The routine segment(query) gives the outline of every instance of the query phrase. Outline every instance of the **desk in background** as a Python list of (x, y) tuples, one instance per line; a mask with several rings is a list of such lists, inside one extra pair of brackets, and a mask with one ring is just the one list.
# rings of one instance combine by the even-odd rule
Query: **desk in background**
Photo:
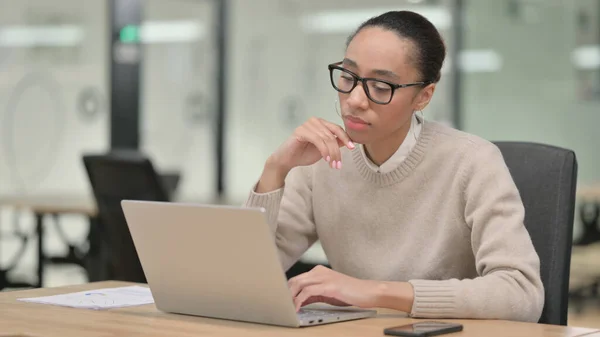
[[(91, 196), (81, 195), (34, 195), (32, 196), (0, 196), (0, 207), (9, 207), (21, 211), (28, 211), (33, 213), (36, 219), (35, 236), (41, 239), (44, 235), (44, 220), (51, 217), (60, 232), (59, 216), (65, 214), (77, 214), (85, 216), (89, 219), (89, 226), (90, 230), (87, 236), (86, 242), (75, 244), (71, 242), (65, 242), (70, 250), (67, 256), (54, 257), (46, 256), (44, 248), (44, 240), (37, 240), (37, 275), (38, 281), (34, 284), (28, 284), (24, 282), (10, 282), (7, 278), (8, 270), (3, 270), (0, 276), (0, 290), (7, 287), (43, 287), (45, 263), (66, 263), (79, 265), (84, 268), (90, 281), (106, 280), (103, 266), (101, 246), (99, 231), (100, 227), (95, 200)], [(323, 250), (318, 242), (301, 257), (299, 265), (312, 266), (316, 264), (328, 264), (327, 259)], [(208, 203), (207, 201), (189, 197), (176, 200), (182, 202)], [(84, 255), (80, 251), (80, 244), (89, 244), (89, 250)], [(224, 203), (228, 200), (217, 200), (210, 203)]]
[(593, 201), (600, 202), (600, 183), (596, 184), (592, 184), (583, 186), (577, 189), (577, 197), (579, 198), (588, 200)]
[(570, 304), (579, 312), (583, 311), (587, 302), (594, 302), (597, 307), (600, 303), (600, 264), (598, 258), (600, 251), (600, 230), (598, 227), (600, 224), (600, 184), (579, 187), (577, 193), (577, 197), (579, 200), (579, 216), (582, 227), (582, 233), (574, 243), (572, 254), (571, 267), (571, 281), (569, 287)]
[[(37, 287), (43, 286), (44, 268), (46, 262), (78, 264), (85, 268), (89, 275), (95, 275), (94, 266), (97, 261), (90, 261), (94, 257), (99, 256), (100, 250), (97, 233), (98, 229), (96, 204), (90, 196), (64, 195), (50, 195), (14, 196), (0, 196), (0, 207), (9, 207), (19, 211), (29, 211), (33, 213), (36, 219), (35, 234), (37, 238), (37, 272), (38, 282), (28, 286)], [(46, 256), (44, 248), (44, 220), (51, 217), (61, 233), (59, 216), (64, 214), (80, 214), (88, 217), (90, 225), (87, 239), (89, 246), (87, 253), (82, 253), (79, 246), (70, 242), (65, 242), (69, 248), (69, 252), (67, 256), (54, 257)], [(15, 286), (19, 287), (28, 285), (22, 282), (9, 282), (6, 275), (9, 270), (4, 270), (0, 279), (0, 288)], [(100, 275), (91, 278), (99, 279)], [(67, 238), (63, 235), (63, 241)]]
[[(330, 337), (341, 336), (345, 337), (360, 336), (383, 336), (383, 328), (410, 323), (417, 320), (407, 318), (404, 313), (387, 310), (380, 310), (379, 315), (375, 318), (303, 328), (288, 328), (198, 317), (163, 313), (158, 311), (154, 305), (148, 305), (101, 311), (79, 309), (20, 302), (17, 298), (45, 296), (103, 288), (132, 285), (124, 282), (101, 282), (75, 286), (38, 289), (0, 293), (0, 323), (3, 335), (57, 337), (103, 337), (108, 335), (157, 337), (208, 336), (246, 337), (257, 336), (325, 336)], [(541, 336), (583, 336), (600, 331), (592, 329), (503, 321), (463, 320), (448, 320), (464, 324), (464, 331), (450, 336), (514, 336), (536, 337)]]
[(586, 245), (597, 242), (600, 242), (600, 231), (598, 228), (600, 221), (600, 185), (591, 185), (578, 188), (577, 197), (579, 200), (580, 206), (579, 213), (581, 222), (583, 226), (583, 235), (575, 243), (578, 245)]

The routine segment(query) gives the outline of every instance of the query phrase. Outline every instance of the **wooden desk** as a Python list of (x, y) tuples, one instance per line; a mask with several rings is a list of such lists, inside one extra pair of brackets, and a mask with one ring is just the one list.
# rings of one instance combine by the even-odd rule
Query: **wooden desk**
[(592, 185), (583, 186), (577, 189), (577, 197), (587, 201), (591, 201), (600, 202), (600, 184), (590, 184)]
[[(417, 321), (408, 318), (402, 313), (384, 310), (375, 318), (297, 329), (173, 314), (158, 312), (154, 305), (148, 305), (103, 311), (87, 310), (20, 302), (18, 298), (43, 296), (102, 288), (132, 285), (124, 282), (101, 282), (75, 286), (35, 289), (23, 291), (0, 293), (0, 316), (1, 336), (15, 335), (43, 337), (80, 337), (85, 336), (96, 337), (117, 336), (178, 337), (219, 336), (237, 337), (244, 336), (323, 336), (332, 337), (339, 336), (348, 337), (383, 336), (383, 328)], [(544, 336), (583, 336), (600, 330), (502, 321), (450, 320), (464, 324), (464, 331), (450, 336), (525, 336), (529, 337)]]
[(92, 196), (82, 195), (49, 195), (10, 195), (0, 196), (0, 206), (8, 206), (20, 209), (28, 209), (35, 213), (48, 214), (81, 214), (92, 217), (96, 215), (97, 211), (95, 202)]
[[(90, 224), (90, 231), (88, 238), (90, 245), (90, 253), (95, 253), (99, 248), (95, 246), (96, 244), (94, 236), (97, 229), (95, 224), (97, 212), (95, 201), (91, 196), (65, 195), (6, 195), (0, 197), (0, 206), (14, 208), (18, 210), (27, 210), (32, 212), (36, 219), (37, 253), (37, 272), (38, 280), (37, 284), (30, 286), (39, 287), (43, 286), (44, 267), (44, 263), (49, 260), (63, 261), (63, 263), (74, 263), (84, 266), (84, 261), (77, 257), (81, 255), (74, 252), (77, 247), (68, 242), (70, 254), (64, 257), (57, 257), (51, 258), (44, 255), (44, 240), (42, 240), (44, 233), (44, 228), (43, 223), (45, 218), (49, 216), (54, 217), (55, 221), (58, 221), (57, 216), (63, 214), (80, 214), (88, 217)], [(0, 290), (5, 286), (11, 286), (9, 280), (0, 280)]]
[(575, 246), (572, 248), (571, 265), (571, 278), (570, 283), (574, 283), (573, 285), (577, 284), (579, 279), (592, 278), (597, 279), (600, 275), (600, 261), (598, 258), (600, 255), (600, 242), (596, 242), (585, 246)]

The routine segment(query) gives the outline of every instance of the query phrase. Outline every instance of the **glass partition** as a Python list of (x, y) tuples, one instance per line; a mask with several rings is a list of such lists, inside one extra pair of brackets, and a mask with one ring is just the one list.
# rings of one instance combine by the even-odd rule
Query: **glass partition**
[(11, 194), (27, 195), (38, 194), (58, 194), (87, 195), (89, 191), (87, 178), (81, 162), (81, 155), (88, 151), (105, 151), (108, 145), (109, 98), (108, 93), (108, 31), (107, 7), (103, 1), (87, 0), (57, 0), (13, 1), (0, 1), (0, 62), (0, 157), (0, 195)]
[(159, 0), (145, 0), (144, 5), (144, 15), (140, 35), (144, 48), (141, 84), (141, 114), (140, 118), (141, 150), (149, 155), (160, 172), (178, 172), (181, 176), (176, 198), (207, 202), (212, 200), (216, 189), (215, 140), (216, 93), (215, 24), (215, 1)]
[[(94, 0), (36, 0), (22, 1), (0, 0), (0, 96), (0, 198), (6, 202), (0, 210), (0, 228), (2, 239), (0, 243), (0, 268), (8, 268), (24, 243), (14, 235), (18, 232), (28, 233), (32, 237), (23, 256), (9, 275), (16, 276), (17, 281), (36, 282), (37, 255), (34, 217), (24, 209), (16, 213), (8, 200), (19, 199), (49, 201), (91, 199), (91, 191), (81, 156), (89, 152), (105, 152), (109, 147), (110, 93), (108, 89), (109, 42), (109, 22), (107, 2)], [(85, 282), (86, 278), (82, 269), (76, 266), (65, 266), (58, 274), (53, 267), (49, 268), (43, 285), (49, 286)], [(82, 215), (61, 215), (61, 225), (67, 238), (76, 242), (83, 242), (88, 229), (88, 219)], [(46, 253), (52, 255), (65, 254), (66, 246), (54, 226), (48, 223), (44, 237)]]
[[(595, 135), (600, 124), (600, 80), (599, 76), (600, 58), (598, 14), (600, 10), (599, 2), (594, 0), (576, 1), (514, 1), (472, 0), (466, 2), (466, 28), (464, 40), (464, 51), (473, 55), (463, 72), (464, 86), (462, 93), (464, 129), (491, 140), (512, 140), (540, 142), (575, 150), (579, 162), (578, 189), (583, 190), (600, 182), (600, 158)], [(579, 220), (576, 220), (575, 237), (580, 230)]]

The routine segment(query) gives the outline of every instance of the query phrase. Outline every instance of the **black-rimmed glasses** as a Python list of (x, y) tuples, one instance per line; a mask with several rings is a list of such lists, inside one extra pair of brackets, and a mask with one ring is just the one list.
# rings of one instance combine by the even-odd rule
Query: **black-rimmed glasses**
[(367, 97), (374, 102), (378, 104), (387, 104), (391, 102), (395, 89), (417, 86), (424, 86), (429, 84), (432, 82), (417, 82), (406, 84), (397, 84), (373, 78), (362, 78), (356, 74), (346, 69), (341, 66), (342, 62), (339, 62), (328, 65), (332, 86), (338, 91), (344, 93), (349, 93), (361, 82)]

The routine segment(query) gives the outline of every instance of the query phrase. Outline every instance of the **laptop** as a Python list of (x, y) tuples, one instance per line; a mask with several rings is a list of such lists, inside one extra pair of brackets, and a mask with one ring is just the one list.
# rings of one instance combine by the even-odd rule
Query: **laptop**
[(328, 306), (322, 308), (303, 309), (297, 313), (287, 283), (287, 278), (280, 262), (274, 237), (269, 228), (264, 209), (227, 206), (186, 204), (179, 203), (123, 200), (122, 207), (135, 247), (158, 310), (165, 312), (282, 326), (303, 327), (373, 317), (377, 311)]

